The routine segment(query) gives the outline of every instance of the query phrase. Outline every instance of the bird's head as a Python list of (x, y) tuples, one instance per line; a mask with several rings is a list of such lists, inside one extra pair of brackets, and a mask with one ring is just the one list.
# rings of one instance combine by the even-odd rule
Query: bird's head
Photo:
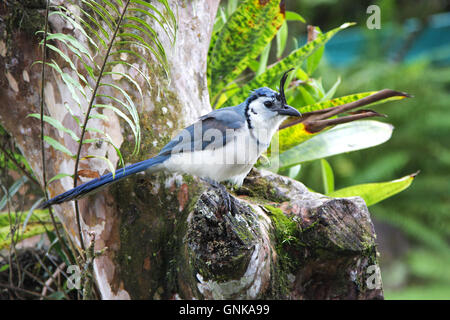
[(253, 91), (246, 101), (246, 113), (249, 120), (250, 118), (250, 123), (263, 125), (264, 123), (271, 126), (278, 125), (289, 116), (297, 117), (301, 116), (300, 112), (287, 104), (284, 92), (284, 85), (288, 74), (292, 69), (286, 72), (285, 72), (280, 81), (280, 86), (279, 88), (280, 92), (277, 92), (269, 88), (265, 87), (260, 88)]

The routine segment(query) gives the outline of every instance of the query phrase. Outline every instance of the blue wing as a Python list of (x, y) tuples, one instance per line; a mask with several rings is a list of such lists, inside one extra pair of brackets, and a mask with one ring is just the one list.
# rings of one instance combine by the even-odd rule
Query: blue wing
[(211, 112), (201, 117), (199, 121), (184, 129), (161, 150), (159, 155), (169, 155), (173, 153), (199, 151), (208, 148), (219, 148), (224, 146), (229, 141), (231, 141), (234, 131), (243, 127), (246, 121), (240, 105), (235, 107), (231, 107), (219, 109)]

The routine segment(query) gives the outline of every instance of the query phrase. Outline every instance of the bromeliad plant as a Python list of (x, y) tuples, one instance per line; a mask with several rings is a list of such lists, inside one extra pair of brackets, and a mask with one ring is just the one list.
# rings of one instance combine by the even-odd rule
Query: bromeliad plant
[[(357, 185), (334, 191), (334, 179), (333, 170), (325, 158), (338, 154), (372, 147), (390, 140), (393, 128), (390, 124), (373, 120), (360, 120), (371, 117), (384, 116), (374, 111), (360, 108), (408, 97), (405, 93), (387, 89), (379, 91), (364, 92), (346, 96), (334, 98), (335, 93), (341, 81), (339, 78), (328, 91), (323, 88), (321, 79), (316, 79), (312, 76), (323, 56), (325, 44), (337, 33), (353, 25), (352, 23), (346, 23), (324, 34), (317, 28), (308, 25), (308, 42), (300, 48), (294, 39), (296, 49), (283, 57), (288, 37), (287, 21), (306, 22), (301, 16), (294, 12), (286, 11), (285, 2), (277, 0), (267, 1), (244, 0), (238, 5), (237, 0), (229, 0), (226, 6), (219, 9), (211, 41), (208, 57), (208, 82), (213, 109), (238, 104), (246, 98), (251, 90), (264, 86), (275, 87), (283, 73), (290, 68), (295, 69), (288, 78), (285, 93), (288, 104), (297, 108), (303, 114), (300, 119), (288, 120), (280, 127), (277, 143), (279, 154), (269, 149), (270, 169), (279, 173), (298, 179), (302, 163), (317, 160), (321, 162), (324, 194), (334, 197), (361, 196), (368, 205), (372, 205), (405, 189), (411, 184), (415, 174), (410, 175), (394, 181)], [(276, 61), (268, 66), (272, 46), (276, 46)], [(349, 115), (339, 117), (343, 112)]]

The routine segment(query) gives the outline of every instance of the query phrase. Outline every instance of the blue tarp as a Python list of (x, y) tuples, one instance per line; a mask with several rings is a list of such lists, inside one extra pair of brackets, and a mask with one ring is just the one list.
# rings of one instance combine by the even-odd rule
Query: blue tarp
[[(427, 59), (438, 65), (450, 65), (450, 12), (433, 15), (430, 17), (429, 24), (417, 35), (411, 43), (406, 44), (412, 33), (417, 32), (420, 25), (417, 19), (408, 19), (403, 26), (396, 26), (385, 23), (381, 25), (381, 29), (376, 29), (370, 30), (364, 26), (354, 27), (341, 31), (326, 44), (325, 57), (330, 64), (337, 66), (345, 66), (353, 63), (357, 61), (373, 57), (372, 51), (376, 51), (380, 50), (388, 60), (393, 60), (400, 56), (404, 57), (401, 61), (410, 62), (420, 59)], [(306, 39), (302, 39), (300, 43), (304, 43)]]

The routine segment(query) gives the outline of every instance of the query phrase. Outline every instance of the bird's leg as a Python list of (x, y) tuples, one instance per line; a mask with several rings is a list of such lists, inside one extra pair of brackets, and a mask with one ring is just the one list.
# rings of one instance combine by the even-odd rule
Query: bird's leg
[(203, 181), (204, 180), (210, 184), (220, 192), (220, 196), (222, 200), (223, 205), (224, 205), (223, 209), (226, 210), (225, 213), (229, 212), (234, 216), (237, 211), (238, 213), (238, 209), (232, 195), (229, 194), (225, 186), (222, 184), (216, 181), (209, 178), (203, 178)]

